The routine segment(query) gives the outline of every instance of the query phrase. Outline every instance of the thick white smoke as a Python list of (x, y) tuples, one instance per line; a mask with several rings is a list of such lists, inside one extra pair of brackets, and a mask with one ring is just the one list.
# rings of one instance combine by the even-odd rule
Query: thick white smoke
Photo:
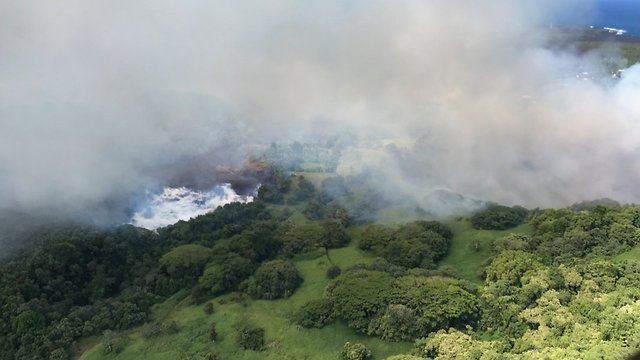
[(607, 74), (595, 59), (546, 50), (542, 31), (557, 14), (583, 4), (575, 1), (447, 0), (226, 1), (124, 1), (0, 1), (0, 202), (7, 207), (46, 208), (77, 210), (143, 189), (158, 169), (194, 155), (212, 154), (212, 161), (236, 162), (242, 160), (247, 144), (267, 144), (275, 140), (294, 140), (320, 129), (329, 132), (349, 131), (362, 140), (397, 138), (402, 160), (382, 149), (363, 149), (359, 160), (387, 175), (383, 177), (418, 195), (442, 187), (474, 197), (533, 206), (561, 205), (584, 199), (608, 196), (623, 201), (640, 201), (640, 192), (635, 184), (639, 174), (640, 68), (630, 68), (620, 82), (610, 83), (575, 78), (577, 70), (588, 68), (591, 74)]
[(211, 212), (220, 206), (234, 202), (247, 202), (253, 200), (251, 196), (243, 196), (236, 194), (229, 184), (224, 184), (207, 191), (197, 191), (182, 187), (177, 188), (165, 187), (161, 193), (157, 194), (149, 194), (144, 206), (134, 213), (131, 221), (133, 225), (149, 229), (154, 229), (173, 224), (181, 220), (188, 220), (193, 217)]

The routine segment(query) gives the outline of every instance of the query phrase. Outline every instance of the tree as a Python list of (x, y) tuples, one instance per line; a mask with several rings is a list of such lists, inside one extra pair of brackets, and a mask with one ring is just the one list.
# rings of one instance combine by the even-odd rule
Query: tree
[(325, 231), (322, 226), (316, 223), (308, 224), (295, 225), (280, 237), (283, 247), (282, 251), (285, 256), (291, 257), (297, 254), (305, 253), (316, 250), (325, 245)]
[(371, 356), (371, 352), (365, 345), (360, 343), (356, 343), (346, 342), (343, 347), (341, 354), (341, 360), (368, 360)]
[(17, 316), (13, 320), (12, 326), (16, 333), (22, 335), (35, 330), (42, 328), (46, 325), (44, 316), (36, 311), (31, 310), (27, 310), (22, 312)]
[(262, 351), (264, 348), (264, 338), (265, 332), (263, 328), (246, 324), (241, 324), (237, 326), (237, 333), (236, 342), (241, 348), (246, 349), (258, 351)]
[(249, 277), (255, 268), (254, 264), (249, 260), (234, 254), (230, 254), (225, 257), (208, 264), (202, 275), (198, 280), (200, 285), (205, 289), (209, 290), (212, 294), (217, 295), (228, 291), (235, 290), (242, 281)]
[(337, 277), (332, 284), (327, 287), (326, 292), (329, 299), (333, 304), (336, 316), (345, 320), (349, 326), (361, 332), (366, 332), (370, 321), (381, 312), (385, 309), (391, 298), (392, 294), (391, 292), (394, 279), (388, 274), (383, 272), (360, 269), (348, 271)]
[(282, 260), (273, 260), (262, 264), (255, 273), (249, 280), (246, 287), (247, 291), (252, 297), (260, 299), (266, 299), (270, 300), (280, 298), (285, 298), (291, 296), (296, 289), (303, 281), (297, 269), (291, 262)]
[(452, 330), (439, 330), (438, 332), (430, 334), (427, 338), (416, 341), (416, 347), (421, 355), (430, 359), (449, 360), (465, 359), (474, 360), (504, 359), (501, 355), (503, 346), (499, 343), (494, 341), (482, 341), (474, 339), (471, 335), (462, 332), (458, 330), (450, 329)]
[(209, 328), (209, 336), (210, 340), (215, 341), (217, 340), (218, 336), (217, 329), (216, 331), (216, 326), (215, 322), (212, 322)]
[(204, 308), (204, 313), (208, 315), (212, 314), (214, 312), (214, 308), (212, 303), (210, 302), (208, 302), (204, 305), (203, 310)]
[(363, 250), (371, 250), (378, 253), (385, 247), (392, 237), (392, 233), (390, 229), (384, 226), (377, 224), (369, 224), (365, 229), (362, 234), (358, 247)]
[(411, 313), (401, 308), (394, 309), (396, 314), (390, 313), (393, 321), (389, 323), (388, 333), (395, 334), (395, 339), (400, 339), (415, 336), (425, 335), (430, 332), (438, 329), (457, 328), (463, 328), (468, 325), (472, 325), (478, 320), (480, 313), (480, 302), (477, 296), (461, 287), (458, 280), (448, 278), (408, 275), (397, 279), (394, 285), (394, 303), (403, 304), (409, 309), (415, 312), (415, 325), (411, 324), (414, 320)]
[(314, 327), (317, 328), (321, 328), (335, 321), (335, 315), (333, 310), (333, 306), (330, 300), (325, 298), (311, 300), (304, 305), (296, 312), (295, 321), (298, 325), (308, 328)]
[(425, 358), (412, 355), (396, 355), (392, 356), (385, 358), (385, 360), (425, 360), (423, 359)]
[(161, 265), (168, 267), (189, 267), (204, 266), (211, 255), (211, 249), (200, 245), (192, 244), (178, 246), (162, 256), (159, 261)]
[(501, 280), (511, 285), (520, 285), (522, 277), (528, 272), (538, 269), (543, 266), (542, 264), (535, 255), (522, 251), (507, 250), (500, 253), (485, 269), (486, 281), (489, 282)]
[(502, 230), (517, 226), (523, 222), (528, 215), (528, 210), (519, 206), (509, 207), (493, 203), (489, 203), (486, 208), (475, 213), (470, 219), (472, 226), (477, 229), (490, 230)]
[(338, 276), (342, 273), (342, 271), (340, 267), (336, 265), (332, 265), (327, 269), (326, 274), (327, 278), (332, 279), (336, 278)]
[(118, 353), (122, 351), (129, 340), (124, 334), (118, 334), (110, 330), (106, 330), (103, 334), (102, 339), (102, 343), (104, 352), (108, 354), (114, 354)]
[(333, 220), (322, 222), (322, 226), (324, 231), (324, 243), (323, 245), (327, 248), (339, 248), (345, 246), (352, 240), (346, 232), (344, 226), (340, 222)]
[(508, 250), (515, 250), (526, 251), (531, 250), (531, 246), (532, 240), (529, 236), (517, 234), (511, 234), (497, 239), (492, 243), (493, 252), (497, 254), (503, 251)]
[(435, 262), (444, 256), (448, 251), (453, 234), (449, 228), (435, 221), (416, 221), (402, 225), (392, 233), (388, 229), (378, 225), (371, 225), (364, 231), (359, 246), (363, 249), (369, 249), (393, 264), (409, 268), (419, 267), (428, 268), (435, 268)]
[(299, 202), (311, 199), (315, 194), (315, 186), (310, 182), (303, 176), (297, 176), (297, 183), (293, 190), (290, 198), (288, 202), (291, 203)]
[(376, 335), (386, 340), (403, 341), (409, 341), (414, 340), (418, 330), (416, 311), (403, 304), (390, 304), (383, 315), (373, 320), (370, 325), (368, 331), (371, 335)]

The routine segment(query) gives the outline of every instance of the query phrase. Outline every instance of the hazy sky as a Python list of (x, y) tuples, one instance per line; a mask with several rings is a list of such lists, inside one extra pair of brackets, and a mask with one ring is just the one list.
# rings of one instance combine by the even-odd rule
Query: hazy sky
[[(464, 0), (238, 1), (41, 1), (0, 1), (0, 204), (11, 207), (78, 211), (116, 197), (125, 197), (157, 182), (156, 171), (186, 158), (210, 153), (212, 161), (241, 162), (248, 144), (297, 139), (314, 131), (338, 132), (348, 127), (360, 140), (389, 137), (404, 139), (402, 162), (383, 151), (361, 150), (360, 159), (367, 165), (381, 170), (389, 180), (418, 195), (433, 188), (445, 188), (475, 197), (531, 206), (562, 205), (583, 199), (608, 196), (624, 201), (640, 201), (640, 190), (634, 183), (639, 174), (640, 68), (630, 68), (618, 82), (583, 79), (609, 77), (594, 56), (586, 58), (545, 50), (539, 30), (572, 3), (559, 1)], [(621, 62), (614, 52), (607, 61)]]

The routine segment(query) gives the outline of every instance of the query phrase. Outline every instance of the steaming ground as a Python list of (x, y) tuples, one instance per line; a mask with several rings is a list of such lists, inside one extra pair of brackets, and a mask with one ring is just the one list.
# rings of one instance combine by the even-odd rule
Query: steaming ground
[(166, 186), (160, 194), (150, 194), (140, 207), (134, 214), (131, 220), (131, 224), (151, 230), (173, 224), (181, 220), (187, 220), (205, 214), (214, 210), (218, 207), (233, 202), (249, 202), (253, 200), (253, 196), (242, 195), (238, 195), (232, 188), (230, 184), (225, 184), (215, 187), (209, 191), (200, 191), (189, 189), (185, 187), (172, 188)]
[[(608, 197), (624, 202), (640, 202), (640, 67), (627, 64), (614, 47), (584, 54), (570, 49), (548, 49), (549, 21), (586, 6), (585, 1), (439, 0), (349, 0), (311, 1), (277, 0), (98, 1), (66, 0), (53, 2), (0, 0), (0, 208), (45, 212), (121, 220), (130, 198), (153, 186), (199, 184), (198, 179), (183, 179), (180, 162), (210, 154), (211, 167), (236, 165), (275, 141), (317, 142), (338, 134), (352, 143), (355, 155), (340, 166), (374, 170), (380, 188), (419, 200), (439, 189), (477, 199), (485, 199), (531, 207), (568, 205), (581, 200)], [(395, 149), (366, 147), (367, 143), (387, 139), (407, 139)], [(627, 69), (613, 82), (610, 67)], [(166, 209), (167, 217), (182, 212)], [(425, 199), (422, 208), (433, 206)]]

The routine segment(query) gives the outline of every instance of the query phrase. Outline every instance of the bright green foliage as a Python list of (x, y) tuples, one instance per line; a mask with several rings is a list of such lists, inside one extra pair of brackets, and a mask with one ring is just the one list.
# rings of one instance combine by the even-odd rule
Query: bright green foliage
[(519, 206), (509, 207), (491, 203), (484, 209), (475, 213), (470, 219), (474, 228), (488, 230), (502, 230), (517, 226), (525, 220), (528, 214), (528, 210)]
[(189, 244), (187, 245), (182, 245), (175, 248), (161, 257), (159, 261), (161, 264), (168, 267), (173, 266), (189, 267), (199, 265), (204, 265), (211, 255), (211, 251), (209, 248), (199, 245)]
[(387, 244), (391, 240), (392, 236), (392, 232), (389, 228), (382, 225), (376, 224), (369, 224), (365, 229), (358, 244), (359, 248), (363, 250), (371, 250), (374, 252), (379, 253)]
[(290, 257), (294, 255), (310, 252), (324, 246), (325, 238), (325, 232), (322, 226), (316, 223), (310, 224), (300, 224), (294, 225), (281, 236), (282, 248), (284, 255)]
[(472, 336), (457, 330), (441, 330), (430, 335), (425, 339), (420, 340), (416, 342), (416, 346), (420, 354), (430, 359), (445, 360), (456, 360), (460, 359), (471, 360), (482, 360), (505, 359), (500, 356), (503, 347), (500, 343), (491, 341), (483, 341), (475, 340)]
[(394, 239), (400, 241), (407, 241), (409, 242), (417, 240), (428, 248), (431, 256), (433, 260), (438, 260), (444, 256), (447, 253), (453, 234), (449, 228), (438, 222), (434, 221), (416, 221), (406, 224), (397, 229), (394, 234)]
[(230, 255), (221, 260), (217, 260), (209, 264), (198, 281), (203, 288), (208, 290), (213, 294), (219, 294), (236, 289), (242, 281), (249, 277), (255, 268), (251, 261), (237, 255)]
[(365, 229), (359, 245), (361, 249), (369, 249), (381, 256), (391, 263), (397, 265), (409, 268), (417, 267), (430, 268), (435, 267), (435, 262), (443, 257), (448, 251), (453, 235), (450, 229), (436, 221), (416, 221), (402, 225), (393, 232), (384, 227), (377, 225), (371, 225)]
[(366, 332), (370, 321), (385, 309), (391, 298), (392, 294), (392, 287), (394, 279), (388, 274), (380, 271), (360, 270), (352, 270), (344, 273), (337, 278), (326, 290), (328, 296), (334, 306), (334, 310), (337, 316), (345, 320), (350, 327), (362, 332)]
[(501, 253), (497, 256), (485, 270), (486, 278), (487, 282), (503, 281), (511, 285), (516, 285), (520, 284), (522, 278), (527, 272), (536, 270), (542, 266), (542, 265), (535, 255), (522, 251), (507, 250)]
[(308, 302), (299, 309), (295, 316), (295, 322), (299, 325), (308, 328), (314, 327), (317, 328), (321, 328), (335, 321), (335, 316), (332, 303), (328, 299), (322, 298), (320, 299), (315, 299)]
[(346, 342), (341, 353), (340, 358), (342, 360), (368, 360), (371, 356), (371, 352), (365, 345), (360, 343), (356, 343)]
[(515, 234), (511, 234), (497, 239), (492, 243), (493, 252), (497, 254), (501, 253), (503, 251), (507, 250), (526, 251), (530, 250), (532, 241), (531, 237), (525, 235)]
[[(437, 277), (428, 277), (410, 275), (399, 278), (395, 283), (394, 290), (394, 302), (404, 305), (416, 314), (410, 317), (406, 310), (402, 312), (403, 316), (398, 318), (406, 320), (400, 323), (403, 327), (395, 328), (382, 328), (397, 336), (389, 338), (398, 340), (412, 337), (423, 336), (432, 331), (439, 329), (453, 327), (462, 327), (472, 324), (478, 319), (480, 312), (480, 303), (477, 296), (462, 288), (457, 280), (453, 279)], [(414, 326), (409, 326), (410, 322), (415, 322)]]
[(392, 356), (385, 358), (385, 360), (425, 360), (423, 359), (425, 358), (412, 355), (396, 355)]
[(352, 241), (346, 231), (343, 223), (336, 220), (328, 220), (322, 223), (295, 224), (285, 231), (279, 238), (282, 245), (282, 251), (286, 257), (291, 257), (297, 254), (301, 254), (308, 253), (323, 248), (337, 248), (342, 247)]
[(389, 304), (383, 315), (374, 319), (369, 326), (368, 332), (373, 335), (377, 335), (386, 340), (409, 341), (414, 340), (418, 331), (418, 318), (415, 310), (403, 304)]
[(291, 296), (298, 286), (302, 283), (303, 279), (301, 278), (297, 269), (291, 262), (282, 260), (273, 260), (262, 264), (255, 273), (249, 280), (246, 288), (248, 293), (255, 298), (273, 300), (271, 299), (284, 298)]
[(534, 251), (550, 261), (565, 262), (572, 258), (584, 256), (592, 252), (608, 254), (618, 254), (639, 243), (640, 239), (640, 221), (639, 208), (635, 206), (625, 206), (607, 207), (598, 205), (587, 211), (574, 212), (569, 210), (544, 210), (534, 216), (531, 221), (535, 231), (535, 245)]

